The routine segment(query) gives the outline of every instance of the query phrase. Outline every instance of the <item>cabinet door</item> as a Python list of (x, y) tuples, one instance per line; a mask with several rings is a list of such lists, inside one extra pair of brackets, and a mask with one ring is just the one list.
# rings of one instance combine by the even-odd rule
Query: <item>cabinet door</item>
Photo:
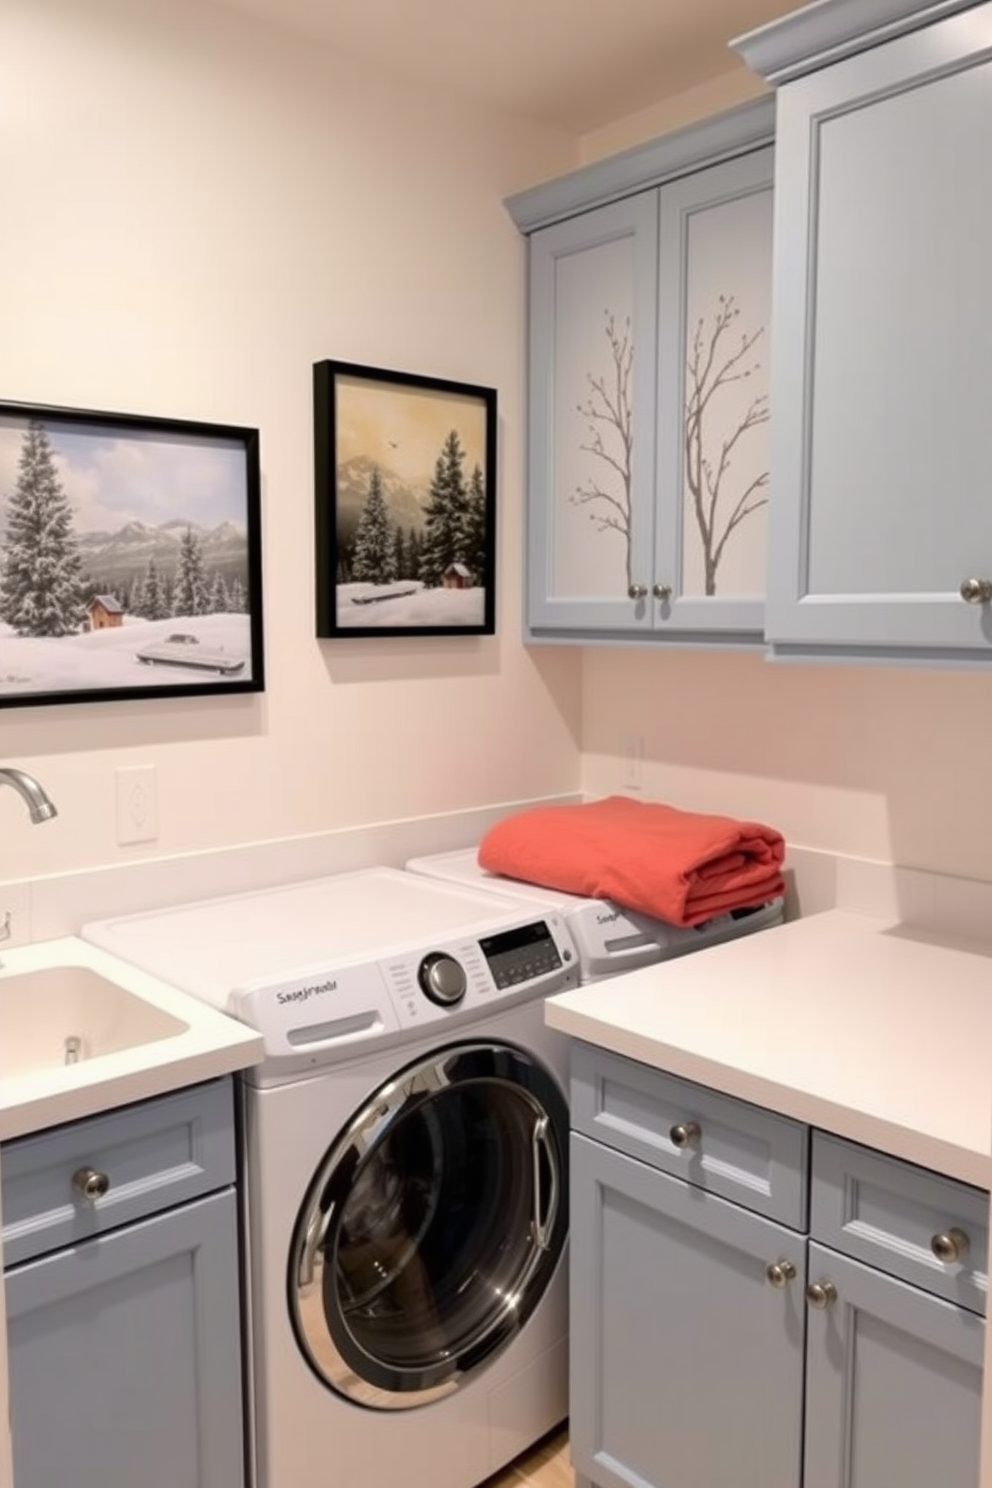
[(763, 627), (769, 488), (769, 374), (771, 320), (773, 151), (766, 149), (689, 176), (662, 189), (660, 198), (659, 399), (657, 434), (658, 511), (653, 596), (658, 627), (670, 633), (693, 632), (715, 639), (719, 633), (760, 635)]
[[(714, 1488), (795, 1488), (799, 1480), (803, 1377), (805, 1241), (802, 1236), (575, 1134), (571, 1146), (571, 1451), (577, 1471), (601, 1488), (681, 1488), (692, 1483)], [(789, 1261), (796, 1274), (779, 1289), (766, 1280), (767, 1265)]]
[(630, 586), (641, 583), (647, 596), (653, 541), (653, 437), (655, 398), (658, 196), (653, 190), (538, 231), (530, 240), (530, 393), (528, 515), (529, 626), (536, 633), (549, 630), (633, 630), (651, 625), (651, 610), (646, 598), (631, 600)]
[(808, 1273), (813, 1283), (831, 1283), (837, 1295), (824, 1310), (809, 1310), (804, 1488), (978, 1488), (984, 1321), (978, 1315), (811, 1243)]
[(236, 1199), (230, 1190), (16, 1267), (6, 1273), (11, 1418), (15, 1482), (25, 1488), (244, 1488)]
[(992, 298), (988, 291), (992, 244), (992, 206), (987, 143), (992, 133), (992, 5), (986, 3), (790, 83), (779, 91), (776, 148), (776, 256), (772, 452), (776, 497), (770, 516), (771, 548), (767, 636), (783, 649), (959, 656), (992, 655), (992, 606), (962, 600), (960, 588), (969, 578), (992, 579), (992, 512), (987, 429), (992, 385), (988, 349), (992, 336)]

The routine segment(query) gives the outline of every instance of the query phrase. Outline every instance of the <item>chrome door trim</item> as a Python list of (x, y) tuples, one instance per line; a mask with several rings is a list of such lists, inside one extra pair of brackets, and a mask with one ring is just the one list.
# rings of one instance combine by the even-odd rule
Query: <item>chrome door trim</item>
[[(377, 1089), (328, 1149), (313, 1179), (296, 1222), (290, 1250), (288, 1284), (290, 1313), (299, 1345), (319, 1379), (344, 1396), (380, 1409), (408, 1409), (451, 1395), (482, 1363), (491, 1361), (520, 1330), (544, 1294), (556, 1270), (567, 1234), (568, 1105), (556, 1079), (533, 1053), (505, 1041), (476, 1039), (444, 1046), (401, 1070)], [(344, 1323), (332, 1327), (323, 1308), (326, 1254), (335, 1250), (337, 1227), (358, 1174), (395, 1126), (451, 1088), (476, 1082), (458, 1074), (458, 1062), (468, 1056), (491, 1061), (485, 1079), (511, 1086), (533, 1109), (532, 1148), (535, 1182), (534, 1213), (529, 1228), (530, 1246), (519, 1275), (483, 1328), (455, 1353), (427, 1370), (390, 1368), (366, 1354), (363, 1360), (374, 1379), (362, 1378), (342, 1350)], [(540, 1153), (544, 1151), (549, 1177), (546, 1200), (540, 1176)], [(354, 1356), (361, 1348), (353, 1339), (348, 1347)]]

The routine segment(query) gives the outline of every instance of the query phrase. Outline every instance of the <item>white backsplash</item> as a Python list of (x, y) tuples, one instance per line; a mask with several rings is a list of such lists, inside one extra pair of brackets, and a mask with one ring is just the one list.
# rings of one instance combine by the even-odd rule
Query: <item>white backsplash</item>
[[(10, 932), (4, 943), (13, 946), (75, 934), (88, 921), (380, 865), (400, 867), (413, 856), (456, 850), (476, 843), (490, 825), (510, 813), (534, 805), (580, 801), (575, 793), (541, 800), (509, 802), (471, 810), (386, 822), (173, 857), (146, 860), (0, 884), (0, 933), (9, 912)], [(787, 854), (787, 914), (790, 919), (835, 908), (901, 921), (941, 934), (992, 941), (992, 884), (791, 845)]]

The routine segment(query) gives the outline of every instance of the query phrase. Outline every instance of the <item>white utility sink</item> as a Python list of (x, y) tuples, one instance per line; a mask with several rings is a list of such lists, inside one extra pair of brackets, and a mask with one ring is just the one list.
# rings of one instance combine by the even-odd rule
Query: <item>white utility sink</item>
[(70, 1066), (187, 1032), (189, 1024), (86, 966), (64, 964), (13, 974), (2, 981), (0, 1000), (0, 1079)]
[(0, 945), (0, 1141), (227, 1074), (260, 1061), (264, 1045), (260, 1035), (211, 1006), (79, 938), (72, 936), (11, 949)]

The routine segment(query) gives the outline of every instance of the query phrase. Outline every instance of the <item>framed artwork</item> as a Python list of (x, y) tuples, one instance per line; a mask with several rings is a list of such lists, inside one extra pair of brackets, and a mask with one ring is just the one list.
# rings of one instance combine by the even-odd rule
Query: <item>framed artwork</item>
[(494, 389), (334, 361), (320, 361), (314, 367), (315, 439), (316, 632), (319, 637), (494, 634), (495, 627), (495, 510), (497, 397)]
[(0, 402), (0, 707), (261, 691), (264, 685), (261, 583), (259, 437), (256, 429), (152, 417)]

